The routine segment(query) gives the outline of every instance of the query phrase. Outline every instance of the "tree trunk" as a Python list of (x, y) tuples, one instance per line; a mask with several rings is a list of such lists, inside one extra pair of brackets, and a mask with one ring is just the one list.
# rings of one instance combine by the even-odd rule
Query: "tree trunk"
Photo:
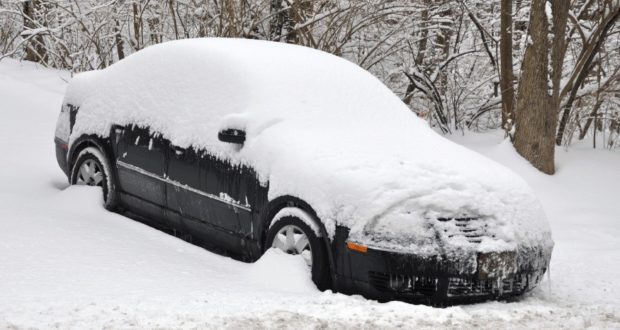
[(501, 20), (500, 43), (500, 83), (502, 99), (502, 127), (508, 132), (510, 132), (514, 123), (514, 115), (513, 111), (514, 105), (514, 75), (513, 71), (512, 34), (512, 0), (501, 0)]
[[(597, 94), (597, 100), (586, 122), (586, 123), (581, 131), (579, 136), (579, 140), (583, 140), (586, 136), (587, 132), (592, 124), (593, 119), (597, 116), (598, 111), (602, 104), (604, 99), (600, 98)], [(594, 132), (594, 136), (596, 134), (595, 130)]]
[[(426, 54), (427, 43), (428, 33), (428, 27), (429, 12), (428, 8), (430, 5), (430, 0), (424, 0), (424, 8), (422, 11), (421, 16), (420, 27), (421, 31), (420, 36), (420, 41), (418, 45), (418, 52), (415, 58), (415, 65), (420, 68), (422, 67), (423, 61)], [(403, 100), (404, 103), (408, 105), (411, 103), (415, 89), (415, 85), (412, 81), (407, 86)]]
[(120, 32), (119, 23), (117, 19), (115, 22), (114, 30), (115, 36), (115, 43), (117, 52), (118, 60), (122, 60), (125, 56), (124, 51), (124, 45)]
[(270, 22), (270, 35), (269, 40), (276, 41), (281, 41), (282, 36), (287, 34), (286, 28), (287, 22), (290, 18), (289, 17), (289, 10), (285, 10), (283, 4), (283, 0), (271, 0), (270, 7), (270, 13), (272, 16)]
[(173, 4), (174, 6), (173, 0), (169, 0), (168, 4), (171, 17), (172, 17), (173, 23), (173, 27), (175, 35), (175, 40), (178, 40), (179, 38), (179, 32), (176, 17)]
[(138, 4), (134, 2), (133, 4), (132, 2), (133, 19), (134, 35), (133, 42), (133, 46), (135, 50), (139, 50), (142, 49), (143, 40), (142, 33), (142, 18)]
[(418, 52), (415, 59), (415, 63), (417, 66), (421, 66), (425, 57), (426, 53), (428, 33), (428, 28), (429, 12), (428, 8), (430, 5), (430, 0), (424, 0), (424, 4), (425, 6), (421, 14), (421, 23), (420, 21), (421, 33), (420, 40), (418, 48)]
[[(36, 33), (33, 35), (29, 34), (24, 37), (30, 38), (26, 44), (25, 51), (25, 60), (42, 63), (47, 62), (47, 54), (42, 34)], [(23, 2), (23, 14), (24, 28), (29, 30), (37, 27), (35, 23), (34, 23), (37, 18), (35, 14), (41, 10), (41, 4), (40, 0), (32, 0)]]
[[(564, 53), (565, 32), (569, 6), (568, 1), (555, 1), (551, 4), (552, 18), (547, 17), (546, 10), (547, 0), (532, 0), (531, 13), (528, 34), (528, 43), (523, 60), (521, 78), (518, 91), (517, 107), (515, 113), (516, 124), (515, 128), (514, 145), (516, 150), (535, 167), (544, 173), (551, 174), (555, 172), (554, 158), (555, 146), (555, 136), (559, 106), (560, 83)], [(551, 41), (549, 33), (554, 37)]]

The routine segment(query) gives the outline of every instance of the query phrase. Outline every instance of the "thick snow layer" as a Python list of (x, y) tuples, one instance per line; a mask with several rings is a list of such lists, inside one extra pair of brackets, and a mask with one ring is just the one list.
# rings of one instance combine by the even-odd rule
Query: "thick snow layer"
[(312, 216), (305, 211), (301, 209), (293, 207), (285, 207), (276, 214), (273, 218), (272, 222), (270, 223), (270, 227), (274, 226), (276, 223), (286, 217), (292, 216), (298, 218), (310, 227), (313, 231), (317, 237), (321, 237), (322, 235), (320, 230), (317, 224), (314, 220)]
[[(422, 242), (434, 241), (435, 233), (429, 229), (438, 217), (476, 217), (496, 228), (483, 243), (469, 248), (484, 252), (498, 248), (542, 247), (546, 254), (550, 253), (552, 242), (545, 216), (539, 203), (524, 182), (505, 168), (439, 136), (417, 117), (386, 87), (372, 75), (346, 60), (308, 48), (260, 41), (228, 39), (198, 39), (170, 42), (148, 48), (104, 70), (79, 74), (69, 86), (65, 102), (80, 107), (71, 140), (83, 134), (109, 135), (111, 124), (128, 124), (147, 125), (177, 145), (206, 148), (212, 153), (253, 166), (263, 180), (269, 180), (269, 198), (290, 195), (303, 199), (313, 207), (331, 235), (337, 224), (351, 228), (351, 239), (377, 247), (426, 254), (436, 254), (438, 250)], [(241, 128), (246, 130), (247, 138), (243, 149), (217, 140), (217, 131), (223, 128)]]
[(255, 264), (246, 264), (216, 255), (129, 219), (103, 210), (100, 190), (88, 187), (68, 187), (65, 176), (57, 167), (53, 147), (52, 134), (68, 75), (4, 58), (0, 63), (0, 137), (5, 141), (0, 169), (0, 328), (19, 329), (42, 328), (80, 329), (111, 328), (134, 329), (157, 328), (243, 329), (250, 328), (419, 328), (426, 329), (449, 328), (527, 328), (531, 329), (620, 328), (620, 235), (618, 193), (620, 158), (619, 153), (575, 147), (567, 151), (558, 148), (558, 170), (556, 176), (547, 176), (538, 172), (517, 156), (508, 144), (500, 144), (501, 134), (454, 137), (455, 141), (497, 160), (523, 176), (539, 196), (549, 217), (556, 244), (551, 265), (551, 277), (520, 301), (512, 303), (495, 302), (441, 309), (395, 302), (382, 304), (355, 296), (318, 292), (310, 283), (302, 260), (271, 252)]

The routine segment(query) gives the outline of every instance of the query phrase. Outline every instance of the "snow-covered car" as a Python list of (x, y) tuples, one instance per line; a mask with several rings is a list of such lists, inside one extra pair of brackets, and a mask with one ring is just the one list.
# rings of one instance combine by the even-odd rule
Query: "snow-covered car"
[(141, 51), (105, 69), (76, 75), (68, 86), (55, 133), (57, 160), (72, 184), (102, 185), (106, 208), (130, 214), (154, 226), (167, 229), (196, 244), (245, 261), (254, 262), (271, 246), (303, 257), (311, 269), (312, 277), (318, 288), (359, 294), (382, 301), (395, 299), (439, 305), (518, 296), (538, 285), (549, 265), (553, 244), (543, 208), (525, 182), (507, 169), (438, 135), (404, 105), (402, 101), (370, 73), (339, 57), (304, 47), (261, 41), (229, 39), (196, 39), (164, 43)]

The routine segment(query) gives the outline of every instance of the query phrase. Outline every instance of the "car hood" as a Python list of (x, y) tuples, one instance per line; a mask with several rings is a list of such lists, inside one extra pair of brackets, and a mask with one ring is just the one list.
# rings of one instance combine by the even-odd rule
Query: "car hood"
[(359, 122), (334, 120), (318, 129), (294, 119), (272, 120), (269, 125), (246, 125), (249, 138), (239, 155), (257, 166), (257, 172), (267, 174), (261, 179), (269, 184), (269, 199), (285, 195), (295, 196), (309, 202), (325, 225), (329, 234), (333, 235), (336, 226), (344, 226), (350, 229), (349, 239), (377, 248), (423, 255), (457, 254), (461, 251), (487, 252), (537, 248), (550, 253), (553, 244), (548, 224), (543, 210), (534, 193), (522, 179), (503, 166), (440, 136), (412, 114), (407, 114), (389, 126), (367, 130)]

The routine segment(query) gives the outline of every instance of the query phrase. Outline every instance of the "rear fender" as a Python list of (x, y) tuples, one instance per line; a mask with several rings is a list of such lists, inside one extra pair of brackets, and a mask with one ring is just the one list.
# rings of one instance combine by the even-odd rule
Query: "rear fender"
[(69, 172), (71, 170), (77, 157), (82, 150), (88, 147), (95, 147), (102, 151), (108, 158), (111, 166), (114, 165), (114, 160), (112, 152), (108, 138), (102, 138), (98, 136), (94, 135), (83, 135), (74, 141), (70, 146), (67, 155), (67, 161)]

